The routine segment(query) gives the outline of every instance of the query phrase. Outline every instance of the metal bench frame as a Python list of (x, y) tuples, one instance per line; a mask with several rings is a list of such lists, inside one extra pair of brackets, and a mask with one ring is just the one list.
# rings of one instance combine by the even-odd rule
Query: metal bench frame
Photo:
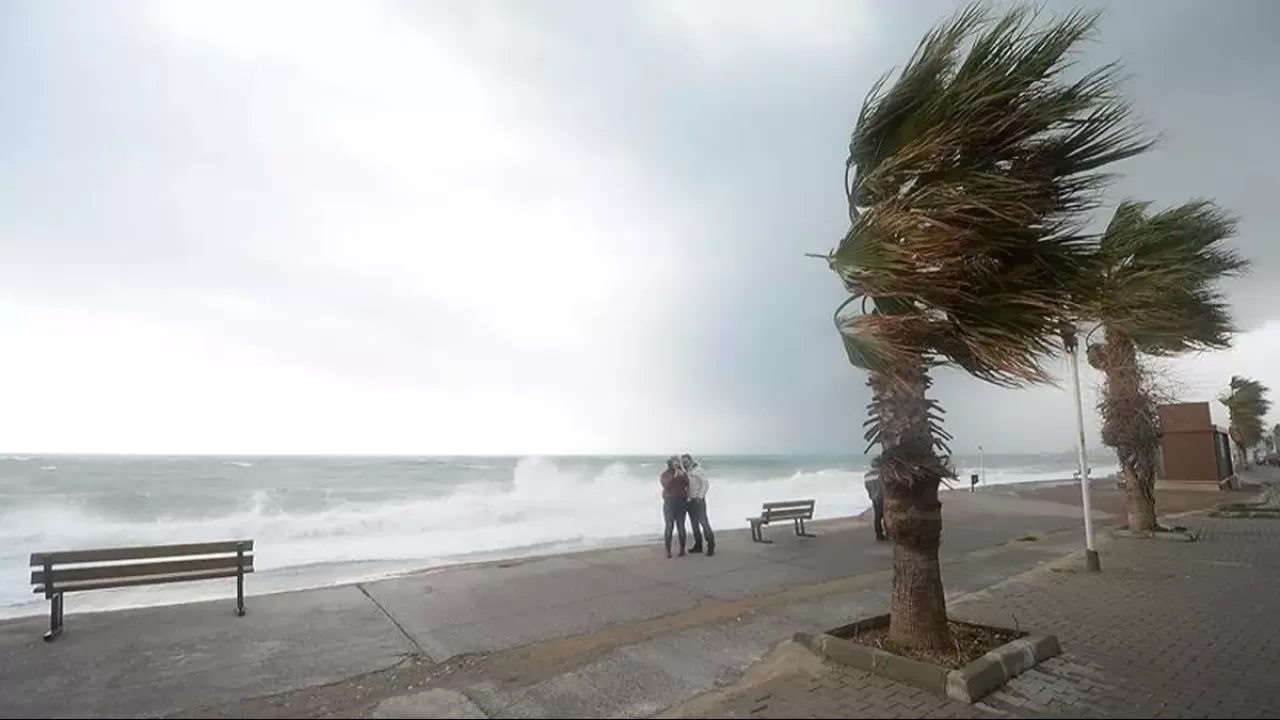
[(768, 502), (763, 504), (760, 516), (746, 518), (750, 524), (753, 542), (770, 543), (774, 541), (764, 539), (762, 533), (763, 527), (773, 522), (793, 520), (795, 534), (800, 537), (817, 537), (806, 531), (805, 520), (812, 520), (816, 503), (813, 499), (788, 501)]
[(253, 539), (204, 543), (122, 547), (98, 549), (33, 553), (30, 557), (31, 576), (34, 594), (43, 594), (50, 602), (50, 626), (43, 638), (52, 642), (63, 630), (64, 593), (123, 587), (184, 582), (235, 576), (237, 583), (237, 616), (244, 616), (244, 575), (253, 572)]

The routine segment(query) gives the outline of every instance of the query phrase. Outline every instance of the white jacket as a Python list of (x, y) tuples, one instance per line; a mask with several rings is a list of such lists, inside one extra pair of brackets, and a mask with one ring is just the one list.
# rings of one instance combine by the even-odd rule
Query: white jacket
[(698, 466), (688, 471), (687, 475), (689, 482), (688, 497), (691, 499), (705, 499), (709, 486), (709, 482)]

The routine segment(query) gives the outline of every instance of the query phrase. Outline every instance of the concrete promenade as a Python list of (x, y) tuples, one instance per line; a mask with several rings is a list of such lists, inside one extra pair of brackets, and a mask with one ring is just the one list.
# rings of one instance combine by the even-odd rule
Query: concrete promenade
[[(819, 631), (886, 608), (891, 547), (874, 542), (866, 523), (846, 520), (815, 524), (816, 539), (795, 538), (786, 526), (765, 530), (775, 545), (752, 544), (745, 530), (723, 530), (717, 556), (666, 560), (658, 546), (604, 550), (423, 573), (369, 583), (250, 598), (248, 617), (234, 617), (232, 601), (77, 615), (70, 595), (66, 632), (56, 643), (41, 642), (45, 617), (0, 623), (0, 717), (121, 717), (180, 715), (196, 717), (635, 717), (675, 711), (715, 697), (729, 704), (704, 706), (704, 714), (735, 714), (726, 688), (746, 688), (807, 659), (756, 664), (796, 631)], [(1081, 545), (1079, 508), (1008, 492), (948, 493), (945, 501), (944, 580), (956, 600), (1063, 557)], [(1188, 493), (1182, 504), (1209, 506), (1220, 497), (1215, 493)]]

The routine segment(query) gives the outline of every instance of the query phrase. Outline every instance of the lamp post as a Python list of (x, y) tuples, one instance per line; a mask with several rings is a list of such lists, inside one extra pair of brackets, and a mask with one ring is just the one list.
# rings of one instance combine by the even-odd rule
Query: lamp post
[(981, 484), (985, 487), (985, 454), (983, 446), (979, 444), (978, 448), (980, 455), (980, 470)]
[(1091, 484), (1087, 456), (1078, 357), (1078, 350), (1075, 333), (1072, 331), (1069, 339), (1064, 336), (1069, 369), (1071, 378), (1073, 398), (1075, 406), (1076, 434), (1078, 461), (1078, 474), (1080, 481), (1084, 521), (1086, 552), (1086, 569), (1091, 572), (1101, 571), (1100, 559), (1095, 547), (1091, 505)]

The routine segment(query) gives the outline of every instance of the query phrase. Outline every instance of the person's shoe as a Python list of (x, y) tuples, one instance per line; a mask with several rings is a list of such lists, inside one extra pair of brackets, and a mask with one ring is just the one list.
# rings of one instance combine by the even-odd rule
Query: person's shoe
[(679, 557), (683, 557), (686, 556), (686, 551), (683, 549), (681, 549), (678, 554)]
[(715, 554), (715, 545), (708, 545), (707, 550), (705, 554), (706, 557), (713, 557)]
[(884, 535), (878, 535), (875, 539), (879, 542), (883, 542), (888, 540), (888, 538)]
[(691, 550), (690, 548), (689, 553), (695, 554), (699, 554), (703, 553), (703, 547), (700, 545), (695, 545)]

